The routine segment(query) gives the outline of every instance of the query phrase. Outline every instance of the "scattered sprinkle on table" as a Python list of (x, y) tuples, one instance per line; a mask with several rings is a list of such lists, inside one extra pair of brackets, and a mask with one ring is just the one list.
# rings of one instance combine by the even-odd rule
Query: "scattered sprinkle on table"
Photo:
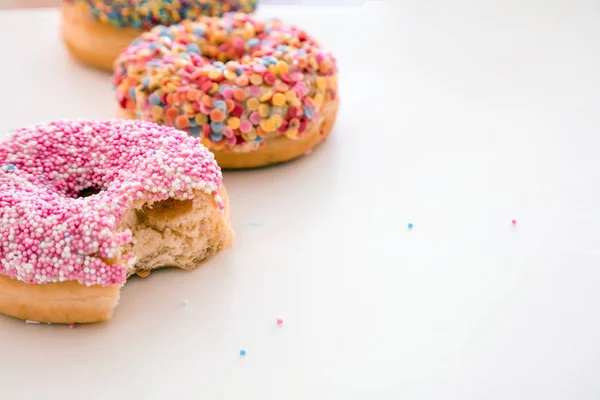
[(282, 326), (283, 324), (283, 319), (281, 317), (277, 317), (276, 320), (277, 327), (278, 326)]
[(408, 223), (408, 229), (413, 229), (413, 225), (414, 227), (413, 223)]
[(40, 324), (40, 322), (38, 321), (28, 320), (24, 321), (28, 324)]
[(76, 326), (74, 325), (76, 324), (72, 323), (70, 324), (69, 325), (69, 329), (72, 329)]
[(513, 219), (511, 222), (513, 226), (517, 224), (517, 220)]
[(241, 349), (239, 352), (240, 356), (242, 356), (242, 357), (246, 355), (246, 351), (245, 349)]

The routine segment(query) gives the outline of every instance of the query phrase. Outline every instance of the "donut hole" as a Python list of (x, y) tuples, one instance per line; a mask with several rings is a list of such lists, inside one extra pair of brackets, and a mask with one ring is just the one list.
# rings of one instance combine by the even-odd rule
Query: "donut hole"
[(102, 190), (99, 189), (94, 187), (90, 187), (82, 190), (76, 194), (76, 198), (84, 198), (92, 196), (100, 193)]
[(205, 259), (219, 251), (225, 244), (223, 233), (226, 229), (223, 219), (215, 214), (213, 200), (205, 194), (199, 194), (193, 199), (176, 199), (172, 198), (161, 201), (145, 203), (128, 211), (121, 222), (121, 229), (130, 229), (133, 237), (132, 243), (125, 246), (122, 252), (133, 252), (136, 257), (136, 264), (128, 271), (129, 275), (136, 273), (143, 275), (150, 270), (166, 267), (177, 267), (185, 269), (192, 269)]

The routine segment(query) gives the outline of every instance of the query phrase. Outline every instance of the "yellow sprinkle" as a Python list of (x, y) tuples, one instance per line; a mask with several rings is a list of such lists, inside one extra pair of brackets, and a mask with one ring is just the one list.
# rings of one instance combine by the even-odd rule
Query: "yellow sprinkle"
[(270, 120), (263, 120), (260, 122), (260, 126), (264, 131), (268, 133), (274, 131), (275, 129), (273, 122), (269, 119)]
[(320, 76), (315, 79), (315, 83), (318, 90), (324, 91), (327, 87), (327, 83), (326, 78)]
[(266, 118), (269, 114), (269, 106), (266, 104), (262, 104), (258, 107), (258, 111), (261, 117)]
[(235, 72), (228, 70), (226, 70), (223, 75), (224, 75), (225, 79), (230, 80), (234, 80), (237, 76)]
[(219, 69), (216, 68), (211, 70), (210, 71), (208, 75), (209, 79), (214, 80), (220, 78), (222, 74), (221, 73)]
[(275, 64), (271, 64), (267, 67), (268, 69), (268, 71), (274, 74), (276, 74), (276, 68)]
[(191, 104), (192, 103), (184, 103), (183, 108), (184, 112), (188, 114), (194, 114), (194, 110)]
[(240, 124), (240, 119), (236, 117), (231, 117), (227, 120), (227, 124), (231, 129), (235, 129), (239, 128)]
[(220, 86), (216, 83), (214, 81), (209, 92), (211, 94), (212, 94), (216, 93), (219, 87)]
[(270, 120), (274, 127), (276, 129), (280, 127), (282, 122), (282, 118), (279, 114), (275, 114), (268, 120)]
[(202, 138), (201, 143), (207, 148), (211, 148), (211, 141), (207, 138)]
[(289, 71), (289, 66), (286, 62), (282, 61), (279, 61), (276, 65), (276, 72), (277, 74), (286, 73)]
[(255, 130), (256, 129), (252, 129), (251, 131), (245, 134), (245, 138), (244, 135), (243, 133), (244, 140), (250, 141), (256, 139), (257, 135), (257, 134)]
[(246, 108), (250, 111), (254, 111), (258, 109), (260, 105), (260, 103), (258, 99), (256, 98), (249, 98), (246, 103)]
[(157, 105), (155, 105), (151, 107), (151, 112), (154, 119), (157, 120), (161, 118), (163, 114), (163, 108)]
[(272, 97), (271, 101), (273, 105), (279, 107), (284, 105), (286, 101), (286, 96), (281, 93), (277, 93)]
[(207, 117), (205, 114), (197, 113), (195, 117), (195, 122), (200, 126), (201, 126), (207, 123)]
[(270, 100), (273, 95), (273, 92), (269, 91), (268, 91), (259, 97), (260, 102), (266, 102)]
[(324, 98), (322, 94), (318, 93), (313, 98), (315, 102), (318, 106), (320, 108), (322, 107), (324, 102)]
[(297, 97), (295, 91), (290, 90), (285, 93), (285, 98), (287, 102), (292, 103)]
[(318, 65), (318, 64), (315, 58), (314, 57), (310, 57), (309, 60), (309, 64), (311, 68), (316, 69), (317, 69)]
[(262, 84), (263, 80), (261, 76), (257, 74), (252, 74), (250, 77), (250, 82), (254, 85), (258, 85)]

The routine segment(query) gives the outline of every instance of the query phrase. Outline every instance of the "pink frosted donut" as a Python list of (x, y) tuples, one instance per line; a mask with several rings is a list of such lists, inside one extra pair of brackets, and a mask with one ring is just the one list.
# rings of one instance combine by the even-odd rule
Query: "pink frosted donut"
[(0, 313), (28, 320), (57, 323), (95, 322), (110, 319), (118, 301), (120, 289), (130, 274), (144, 275), (153, 269), (169, 266), (192, 269), (209, 256), (231, 245), (233, 237), (227, 198), (220, 169), (211, 153), (195, 139), (176, 129), (139, 121), (59, 121), (18, 129), (0, 148)]

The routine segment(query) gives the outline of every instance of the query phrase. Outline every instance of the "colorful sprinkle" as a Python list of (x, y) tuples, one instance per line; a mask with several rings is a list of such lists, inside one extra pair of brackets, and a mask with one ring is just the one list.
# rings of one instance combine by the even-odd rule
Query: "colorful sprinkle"
[(277, 326), (282, 326), (283, 324), (283, 319), (281, 317), (277, 317), (279, 318), (276, 318), (276, 322)]
[(414, 227), (413, 223), (408, 223), (408, 229), (413, 229), (413, 225)]
[(245, 349), (241, 349), (239, 352), (239, 355), (243, 357), (243, 356), (247, 356), (245, 355), (247, 354)]
[(304, 31), (276, 20), (265, 22), (245, 13), (229, 13), (222, 18), (200, 17), (169, 26), (158, 26), (137, 39), (117, 60), (112, 81), (121, 107), (139, 118), (185, 130), (211, 148), (226, 151), (253, 151), (260, 147), (266, 138), (281, 134), (291, 139), (299, 139), (308, 128), (323, 118), (324, 107), (337, 96), (337, 67), (334, 57)]

